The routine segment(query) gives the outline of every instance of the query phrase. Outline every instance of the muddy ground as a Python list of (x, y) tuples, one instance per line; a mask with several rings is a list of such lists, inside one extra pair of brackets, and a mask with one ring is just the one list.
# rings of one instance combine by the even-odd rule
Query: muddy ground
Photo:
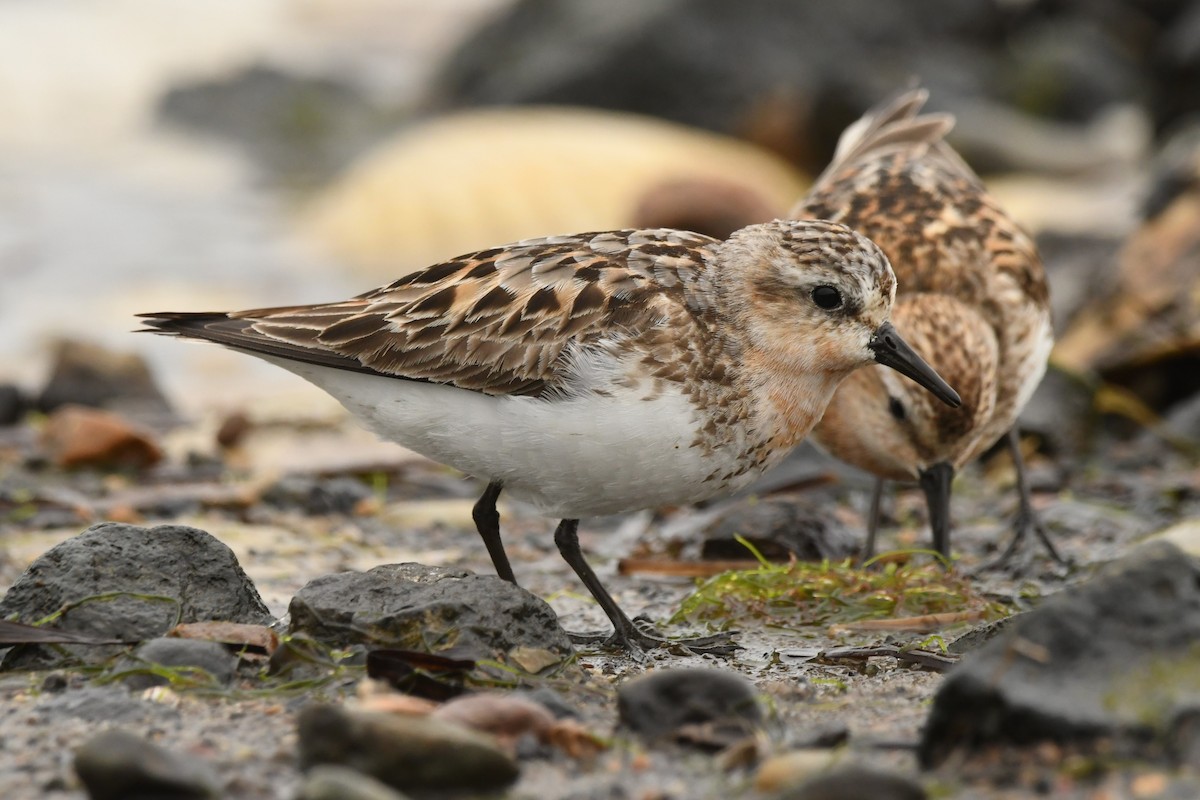
[[(280, 420), (252, 427), (237, 447), (223, 451), (206, 441), (213, 424), (185, 423), (163, 437), (169, 453), (184, 454), (145, 472), (61, 470), (40, 459), (34, 421), (3, 429), (4, 486), (8, 499), (0, 589), (10, 586), (31, 559), (94, 522), (115, 517), (147, 526), (166, 521), (206, 529), (231, 546), (274, 614), (282, 616), (293, 593), (317, 575), (406, 560), (490, 572), (491, 566), (469, 519), (479, 485), (398, 448), (379, 444), (337, 415), (321, 420)], [(1173, 778), (1152, 765), (1123, 764), (1081, 777), (1061, 754), (1034, 750), (995, 764), (954, 765), (929, 774), (917, 772), (913, 750), (942, 674), (886, 657), (832, 664), (812, 659), (815, 652), (837, 646), (929, 641), (929, 634), (832, 631), (825, 625), (776, 630), (751, 616), (724, 620), (742, 648), (729, 657), (654, 653), (647, 664), (604, 650), (583, 648), (571, 669), (533, 681), (557, 689), (592, 731), (613, 741), (613, 748), (588, 761), (561, 757), (529, 759), (508, 797), (754, 797), (755, 766), (727, 767), (714, 755), (672, 747), (648, 749), (616, 725), (615, 686), (650, 669), (701, 665), (733, 670), (749, 678), (768, 702), (772, 717), (758, 748), (762, 757), (814, 743), (843, 742), (819, 758), (895, 768), (952, 797), (1020, 797), (1053, 789), (1056, 797), (1172, 797)], [(292, 797), (301, 778), (297, 763), (295, 721), (297, 710), (320, 699), (340, 701), (354, 694), (362, 669), (301, 689), (286, 690), (250, 669), (230, 691), (183, 690), (141, 695), (116, 687), (79, 694), (96, 673), (69, 669), (55, 674), (14, 672), (2, 676), (0, 772), (9, 776), (6, 797), (83, 797), (71, 765), (73, 749), (105, 723), (114, 722), (213, 765), (231, 797)], [(1149, 535), (1200, 514), (1196, 469), (1188, 459), (1145, 437), (1139, 445), (1114, 445), (1102, 456), (1068, 467), (1045, 454), (1033, 453), (1030, 464), (1040, 517), (1072, 567), (1061, 569), (1029, 541), (1011, 569), (984, 572), (973, 580), (980, 593), (1015, 610), (1028, 608)], [(694, 560), (715, 508), (671, 510), (590, 521), (580, 530), (584, 549), (624, 609), (663, 623), (695, 588), (695, 580), (617, 574), (622, 558)], [(552, 546), (553, 523), (513, 504), (500, 504), (509, 556), (524, 587), (548, 600), (568, 630), (599, 629), (606, 621)], [(956, 570), (969, 571), (996, 555), (1015, 507), (1010, 470), (1001, 454), (959, 478), (954, 499)], [(772, 497), (772, 483), (803, 507), (832, 510), (856, 536), (862, 529), (867, 498), (865, 483), (806, 447), (760, 486), (754, 497)], [(371, 496), (351, 513), (312, 513), (296, 504), (273, 505), (261, 497), (284, 471), (320, 487), (349, 479), (371, 486)], [(884, 547), (921, 548), (926, 538), (922, 497), (914, 489), (898, 488), (885, 505)], [(972, 626), (968, 623), (936, 631), (947, 643)], [(254, 453), (280, 452), (284, 463), (249, 462)], [(1164, 791), (1138, 794), (1128, 787), (1146, 784)], [(14, 513), (13, 496), (26, 500)]]

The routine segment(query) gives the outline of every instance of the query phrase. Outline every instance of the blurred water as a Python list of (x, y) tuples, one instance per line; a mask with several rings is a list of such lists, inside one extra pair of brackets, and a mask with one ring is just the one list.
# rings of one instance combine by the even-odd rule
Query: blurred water
[(164, 310), (200, 310), (338, 299), (370, 288), (309, 247), (292, 224), (296, 199), (274, 192), (234, 143), (219, 143), (165, 128), (154, 119), (161, 96), (178, 82), (224, 75), (260, 62), (333, 75), (398, 103), (416, 92), (438, 56), (499, 0), (204, 0), (110, 0), (100, 3), (77, 0), (0, 0), (0, 229), (0, 379), (36, 389), (57, 337), (75, 336), (147, 354), (172, 393), (186, 407), (210, 398), (266, 392), (258, 380), (298, 384), (288, 376), (246, 357), (148, 336), (132, 336), (134, 312)]

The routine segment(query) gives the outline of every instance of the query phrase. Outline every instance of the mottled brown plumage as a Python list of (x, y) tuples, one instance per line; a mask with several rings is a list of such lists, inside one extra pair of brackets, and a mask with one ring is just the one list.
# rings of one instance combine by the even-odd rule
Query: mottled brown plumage
[(501, 489), (562, 520), (554, 538), (561, 552), (610, 617), (617, 640), (630, 647), (659, 642), (633, 625), (608, 594), (579, 552), (577, 518), (699, 500), (742, 487), (783, 457), (815, 424), (839, 381), (873, 360), (904, 371), (949, 404), (960, 400), (911, 350), (887, 321), (896, 289), (890, 265), (875, 244), (836, 222), (773, 221), (743, 228), (724, 241), (668, 229), (614, 231), (531, 240), (452, 259), (345, 302), (236, 312), (148, 314), (147, 326), (157, 332), (212, 341), (261, 356), (318, 384), (377, 432), (489, 483), (474, 512), (477, 525), (500, 576), (514, 580), (501, 544), (495, 504)]
[[(1034, 242), (994, 201), (978, 178), (943, 139), (954, 123), (947, 114), (919, 114), (927, 93), (916, 89), (868, 113), (844, 133), (833, 162), (792, 212), (792, 217), (819, 217), (838, 221), (864, 233), (882, 248), (893, 264), (899, 286), (893, 321), (905, 338), (961, 392), (964, 403), (957, 409), (931, 404), (906, 381), (878, 370), (863, 370), (841, 385), (814, 437), (838, 457), (888, 479), (925, 481), (931, 466), (946, 465), (943, 476), (953, 474), (1012, 429), (1021, 410), (1042, 377), (1052, 343), (1046, 278)], [(948, 522), (944, 510), (930, 509), (935, 522), (935, 545), (948, 556)], [(1022, 519), (1030, 513), (1023, 494)]]

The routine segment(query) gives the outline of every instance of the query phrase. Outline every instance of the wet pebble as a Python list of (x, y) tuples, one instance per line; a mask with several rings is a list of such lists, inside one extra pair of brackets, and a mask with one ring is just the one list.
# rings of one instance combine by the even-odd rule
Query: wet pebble
[(500, 658), (516, 648), (542, 648), (565, 657), (574, 651), (550, 606), (534, 595), (494, 576), (478, 576), (463, 570), (429, 567), (411, 563), (379, 566), (365, 573), (350, 572), (323, 576), (308, 583), (293, 598), (289, 607), (291, 633), (304, 633), (321, 642), (340, 647), (364, 643), (424, 652), (442, 652), (453, 648), (456, 658)]
[(154, 798), (158, 800), (186, 800), (219, 797), (219, 789), (216, 779), (206, 765), (194, 758), (179, 755), (131, 733), (118, 729), (110, 729), (91, 738), (75, 751), (75, 769), (92, 800), (129, 800), (133, 798)]
[(741, 675), (730, 671), (688, 668), (660, 670), (624, 683), (618, 690), (618, 710), (621, 723), (647, 740), (653, 741), (671, 738), (696, 742), (695, 732), (704, 727), (709, 735), (704, 738), (716, 749), (730, 744), (755, 729), (763, 720), (756, 687)]
[(265, 490), (260, 498), (267, 504), (284, 509), (298, 509), (309, 515), (338, 514), (353, 514), (362, 502), (372, 497), (372, 490), (361, 481), (347, 477), (339, 477), (324, 479), (306, 476), (292, 475), (283, 478)]
[(297, 800), (405, 800), (405, 796), (383, 783), (358, 771), (339, 766), (323, 765), (314, 768), (310, 771), (297, 796)]
[(924, 800), (927, 796), (923, 787), (908, 777), (867, 767), (850, 766), (819, 775), (793, 788), (776, 795), (774, 800)]
[(1045, 741), (1086, 746), (1104, 738), (1143, 758), (1161, 755), (1145, 743), (1163, 740), (1179, 710), (1196, 706), (1194, 642), (1200, 639), (1200, 563), (1164, 540), (1139, 547), (1086, 582), (1069, 587), (1011, 621), (994, 638), (965, 657), (938, 690), (924, 729), (918, 755), (924, 768), (936, 767), (956, 752), (976, 752), (996, 745), (1025, 746)]
[(532, 736), (542, 740), (547, 740), (556, 720), (550, 710), (536, 702), (520, 695), (486, 692), (466, 695), (455, 698), (436, 708), (430, 717), (489, 734), (512, 752), (523, 737)]
[(139, 414), (138, 417), (170, 415), (169, 405), (154, 381), (150, 370), (140, 355), (110, 350), (90, 342), (66, 340), (59, 344), (50, 375), (36, 402), (39, 411), (50, 412), (64, 405), (73, 404)]
[(14, 425), (22, 419), (28, 407), (28, 401), (17, 385), (7, 384), (0, 384), (0, 426)]
[(163, 452), (154, 436), (115, 413), (73, 405), (59, 407), (48, 417), (42, 432), (42, 445), (51, 461), (61, 468), (95, 467), (104, 468), (144, 468), (152, 466), (162, 460)]
[(132, 658), (123, 662), (115, 670), (117, 674), (128, 673), (122, 680), (127, 687), (136, 690), (167, 684), (169, 680), (164, 676), (138, 671), (148, 664), (175, 669), (202, 669), (219, 685), (229, 685), (232, 681), (238, 661), (220, 642), (164, 637), (145, 642), (134, 651)]
[[(59, 544), (34, 561), (0, 601), (0, 617), (31, 623), (57, 613), (55, 628), (125, 641), (141, 641), (163, 635), (178, 622), (213, 620), (262, 624), (272, 621), (270, 613), (230, 549), (205, 531), (189, 527), (168, 525), (146, 528), (117, 523), (103, 523)], [(25, 645), (12, 648), (4, 657), (3, 668), (39, 668), (76, 660), (96, 664), (123, 650), (117, 646), (58, 645), (51, 647)]]
[(321, 764), (341, 765), (367, 774), (399, 790), (499, 790), (515, 781), (520, 771), (515, 760), (504, 752), (491, 737), (445, 722), (423, 717), (349, 711), (329, 705), (307, 707), (299, 716), (300, 765), (306, 770)]

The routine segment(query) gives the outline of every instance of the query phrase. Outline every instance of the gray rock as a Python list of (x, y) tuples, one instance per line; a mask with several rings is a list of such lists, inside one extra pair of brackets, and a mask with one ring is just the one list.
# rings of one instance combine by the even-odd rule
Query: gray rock
[(306, 770), (321, 764), (341, 765), (366, 774), (400, 790), (499, 790), (515, 781), (519, 773), (517, 763), (484, 734), (426, 717), (414, 717), (372, 712), (350, 712), (327, 704), (305, 708), (298, 717), (300, 764)]
[(1004, 11), (987, 0), (926, 0), (902, 5), (861, 0), (754, 0), (732, 7), (723, 0), (615, 0), (599, 4), (583, 0), (524, 0), (510, 6), (460, 45), (435, 82), (434, 97), (443, 106), (555, 103), (629, 111), (763, 140), (817, 173), (826, 165), (840, 131), (873, 102), (900, 87), (907, 75), (922, 75), (940, 100), (952, 94), (987, 92), (997, 68), (996, 55), (986, 49), (1004, 26)]
[(21, 420), (30, 404), (20, 388), (12, 384), (5, 383), (0, 385), (0, 426), (14, 425)]
[(1152, 446), (1150, 440), (1161, 442), (1163, 438), (1186, 444), (1191, 447), (1200, 449), (1200, 393), (1197, 394), (1171, 407), (1162, 423), (1160, 430), (1144, 432), (1140, 438), (1144, 440), (1144, 446), (1148, 447)]
[(1171, 544), (1158, 542), (1140, 547), (1087, 582), (1064, 590), (1014, 621), (996, 637), (968, 656), (950, 673), (937, 695), (925, 726), (918, 756), (925, 767), (937, 766), (959, 747), (971, 750), (994, 744), (1024, 745), (1046, 740), (1086, 744), (1104, 738), (1148, 756), (1142, 744), (1163, 740), (1182, 710), (1200, 706), (1200, 675), (1194, 645), (1200, 638), (1200, 565)]
[(140, 355), (113, 351), (90, 342), (65, 339), (58, 347), (50, 375), (36, 402), (39, 411), (49, 412), (63, 405), (76, 404), (123, 412), (144, 419), (146, 415), (169, 418), (170, 406), (157, 386), (147, 365)]
[(94, 736), (78, 748), (75, 754), (75, 769), (92, 800), (133, 800), (140, 798), (159, 800), (187, 800), (219, 797), (219, 785), (208, 767), (194, 758), (185, 758), (131, 733), (118, 729), (111, 729)]
[(799, 495), (778, 495), (761, 499), (741, 501), (733, 504), (705, 528), (702, 552), (704, 559), (749, 559), (750, 553), (733, 536), (739, 535), (748, 540), (768, 559), (786, 560), (793, 555), (800, 560), (819, 561), (826, 559), (839, 560), (853, 555), (857, 549), (855, 537), (838, 519), (824, 508)]
[(144, 643), (135, 650), (131, 658), (124, 661), (114, 671), (130, 689), (139, 690), (169, 683), (166, 677), (141, 671), (147, 665), (157, 665), (169, 668), (197, 668), (203, 670), (218, 684), (227, 685), (231, 683), (237, 666), (237, 658), (223, 645), (217, 642), (175, 638), (157, 638)]
[[(712, 669), (663, 669), (629, 681), (620, 686), (617, 698), (620, 723), (649, 741), (672, 737), (703, 745), (706, 740), (716, 747), (730, 743), (758, 727), (763, 717), (756, 688), (745, 678), (735, 672)], [(690, 734), (705, 725), (711, 735), (699, 737)]]
[(309, 773), (297, 796), (297, 800), (405, 800), (405, 796), (374, 778), (344, 767), (326, 765), (313, 768)]
[[(209, 534), (194, 528), (170, 525), (146, 528), (116, 523), (101, 523), (54, 547), (34, 561), (0, 601), (0, 617), (31, 623), (59, 612), (55, 628), (134, 641), (161, 636), (177, 623), (213, 620), (261, 624), (271, 621), (271, 615), (230, 549)], [(12, 648), (4, 658), (2, 668), (45, 668), (73, 661), (100, 663), (121, 651), (121, 647), (72, 645), (41, 646), (25, 645)]]
[(897, 774), (866, 767), (853, 766), (835, 770), (813, 778), (794, 788), (777, 795), (775, 800), (924, 800), (927, 796), (924, 788), (911, 779)]
[(320, 577), (306, 585), (293, 598), (289, 607), (291, 633), (304, 633), (325, 644), (342, 647), (360, 643), (437, 653), (452, 649), (458, 658), (497, 658), (517, 646), (540, 648), (567, 655), (573, 652), (569, 638), (559, 625), (554, 611), (541, 599), (495, 576), (478, 576), (466, 571), (407, 564), (379, 566), (365, 573), (350, 572)]

